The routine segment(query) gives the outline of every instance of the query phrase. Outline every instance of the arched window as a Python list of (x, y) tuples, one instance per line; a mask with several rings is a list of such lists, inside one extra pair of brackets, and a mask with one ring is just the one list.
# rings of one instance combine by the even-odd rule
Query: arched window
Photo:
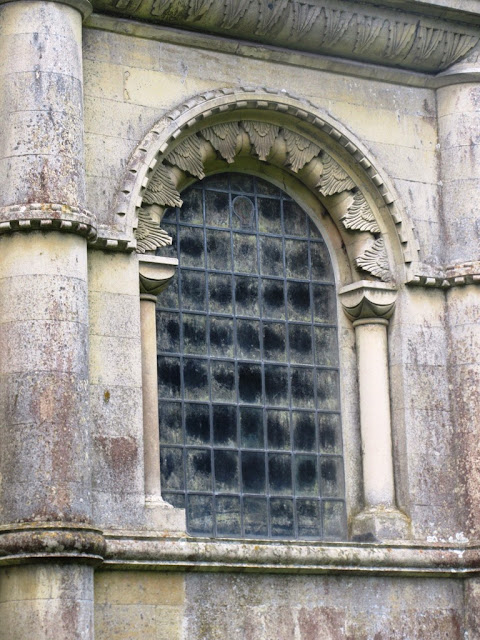
[(330, 257), (321, 235), (306, 213), (284, 192), (260, 178), (234, 173), (211, 176), (184, 191), (182, 209), (168, 209), (161, 226), (171, 234), (179, 257), (178, 279), (160, 296), (157, 306), (157, 329), (162, 495), (167, 502), (186, 509), (188, 533), (201, 536), (297, 539), (340, 539), (346, 536), (344, 474), (342, 454), (335, 284)]

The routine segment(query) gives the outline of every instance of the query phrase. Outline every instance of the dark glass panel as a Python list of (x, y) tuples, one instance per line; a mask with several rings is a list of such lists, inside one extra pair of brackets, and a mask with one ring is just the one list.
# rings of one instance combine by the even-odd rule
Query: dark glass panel
[(218, 174), (206, 178), (202, 184), (206, 190), (221, 190), (228, 191), (230, 182), (229, 174)]
[(294, 201), (284, 201), (283, 205), (285, 234), (289, 235), (306, 237), (307, 233), (307, 217), (304, 211)]
[(271, 494), (292, 494), (292, 459), (290, 454), (275, 454), (268, 454), (269, 485)]
[(185, 313), (182, 317), (183, 322), (184, 354), (206, 354), (206, 317), (204, 316), (187, 314)]
[(316, 441), (315, 414), (312, 412), (294, 412), (292, 414), (294, 449), (300, 451), (310, 451), (312, 452), (316, 450)]
[(329, 282), (334, 282), (333, 271), (327, 247), (323, 242), (312, 242), (310, 245), (312, 279)]
[(259, 365), (243, 363), (239, 363), (238, 367), (239, 387), (239, 398), (241, 402), (252, 404), (258, 404), (262, 402), (262, 383), (261, 366)]
[(260, 236), (260, 253), (261, 271), (262, 275), (273, 276), (283, 276), (283, 244), (281, 238), (275, 238), (268, 236)]
[(213, 316), (210, 316), (210, 355), (214, 356), (233, 357), (234, 355), (233, 332), (233, 318), (221, 318)]
[(215, 481), (215, 492), (230, 492), (238, 493), (239, 491), (238, 452), (225, 450), (214, 450), (214, 465), (215, 469), (214, 473)]
[(266, 279), (262, 281), (263, 307), (263, 317), (267, 318), (284, 319), (285, 314), (284, 284), (283, 280), (270, 280)]
[(320, 451), (326, 453), (336, 453), (341, 454), (342, 448), (341, 427), (340, 414), (328, 414), (318, 413), (319, 433), (319, 441)]
[(234, 536), (236, 537), (241, 535), (241, 519), (240, 496), (217, 496), (215, 500), (216, 504), (216, 517), (217, 535), (227, 537)]
[(272, 365), (265, 365), (265, 384), (266, 404), (274, 406), (286, 406), (289, 404), (288, 399), (288, 371), (287, 367)]
[(266, 488), (265, 483), (265, 454), (260, 452), (254, 452), (244, 451), (241, 453), (242, 465), (242, 488), (245, 493), (265, 493)]
[(287, 284), (287, 294), (288, 316), (289, 320), (298, 320), (306, 322), (311, 322), (311, 312), (310, 289), (309, 283), (305, 282), (295, 282), (289, 281)]
[(157, 310), (156, 315), (157, 343), (157, 352), (174, 352), (178, 353), (180, 350), (180, 320), (179, 313), (172, 313)]
[(317, 466), (317, 456), (313, 455), (297, 455), (295, 458), (295, 467), (294, 471), (295, 475), (295, 485), (297, 495), (304, 496), (318, 496), (319, 492)]
[(187, 465), (187, 486), (190, 491), (212, 491), (212, 479), (211, 456), (211, 451), (208, 447), (204, 449), (187, 449), (186, 453)]
[(313, 363), (312, 332), (312, 326), (289, 324), (289, 338), (290, 360), (292, 363), (305, 364)]
[(271, 528), (271, 533), (273, 537), (280, 537), (289, 538), (294, 536), (294, 523), (293, 500), (285, 498), (272, 498), (270, 502)]
[(281, 214), (281, 209), (280, 200), (268, 198), (260, 197), (257, 199), (258, 205), (258, 219), (259, 231), (262, 233), (272, 233), (280, 235), (282, 234)]
[(263, 337), (264, 359), (278, 361), (282, 362), (286, 361), (286, 348), (285, 323), (264, 323), (263, 328)]
[(223, 361), (211, 361), (211, 397), (213, 402), (236, 402), (235, 376), (235, 366), (233, 362)]
[(267, 420), (267, 431), (268, 447), (271, 449), (291, 449), (290, 434), (290, 427), (289, 412), (285, 411), (267, 410), (266, 414)]
[(204, 360), (194, 359), (185, 359), (183, 371), (184, 379), (184, 391), (186, 399), (195, 400), (208, 400), (208, 362)]
[(314, 321), (320, 323), (325, 323), (336, 324), (336, 319), (335, 291), (332, 286), (324, 285), (318, 285), (312, 284), (314, 311)]
[(323, 519), (324, 537), (327, 539), (331, 539), (336, 540), (344, 538), (346, 531), (346, 520), (345, 505), (343, 501), (325, 501), (323, 504)]
[(249, 273), (256, 273), (258, 268), (257, 265), (257, 244), (255, 235), (249, 235), (241, 233), (233, 233), (233, 240), (234, 269), (236, 272)]
[(159, 398), (175, 398), (180, 396), (180, 359), (171, 357), (158, 357), (158, 390)]
[(207, 226), (222, 227), (227, 227), (230, 225), (229, 212), (229, 197), (228, 193), (225, 193), (213, 191), (205, 191), (205, 222)]
[(304, 408), (315, 408), (314, 397), (314, 382), (313, 369), (301, 368), (291, 368), (291, 401), (293, 407)]
[(227, 405), (213, 405), (213, 434), (214, 444), (228, 446), (237, 446), (237, 434), (236, 407)]
[(235, 229), (241, 229), (247, 231), (255, 231), (256, 224), (255, 217), (255, 211), (253, 202), (251, 198), (241, 195), (233, 198), (232, 205), (232, 227)]
[(206, 297), (205, 282), (205, 274), (201, 272), (186, 270), (181, 270), (182, 304), (183, 310), (193, 310), (204, 311), (206, 308), (205, 301)]
[(178, 209), (175, 207), (169, 207), (165, 209), (164, 214), (162, 218), (162, 223), (161, 225), (163, 229), (166, 225), (164, 224), (172, 223), (176, 223), (177, 221), (177, 215)]
[(209, 406), (206, 404), (202, 405), (198, 404), (185, 404), (185, 440), (187, 445), (210, 445), (210, 423)]
[(306, 241), (285, 240), (286, 278), (305, 279), (309, 279), (308, 247)]
[(322, 533), (322, 529), (320, 503), (318, 500), (298, 499), (296, 502), (298, 529), (299, 538), (312, 538), (317, 539), (321, 537)]
[(181, 410), (182, 406), (179, 402), (174, 403), (162, 401), (159, 406), (160, 444), (179, 444), (183, 443), (182, 424)]
[(197, 535), (213, 535), (213, 496), (193, 495), (187, 495), (187, 513), (188, 527), (190, 532)]
[(240, 407), (241, 446), (247, 448), (264, 448), (263, 409), (250, 407)]
[(235, 173), (230, 174), (231, 186), (232, 191), (239, 192), (243, 192), (253, 194), (254, 192), (254, 177), (246, 174)]
[(258, 291), (258, 278), (236, 276), (235, 281), (235, 289), (236, 311), (237, 315), (250, 316), (259, 316)]
[(176, 309), (179, 307), (178, 290), (178, 274), (173, 277), (167, 288), (158, 296), (157, 301), (157, 319), (162, 312), (158, 309), (168, 308)]
[(316, 373), (317, 379), (317, 408), (325, 410), (334, 411), (339, 410), (339, 399), (338, 376), (338, 371), (322, 370), (317, 369)]
[(202, 228), (188, 227), (180, 227), (180, 257), (182, 266), (204, 267), (204, 232)]
[(162, 490), (162, 496), (164, 500), (176, 508), (185, 509), (185, 494), (165, 493)]
[(212, 313), (233, 314), (232, 283), (231, 276), (226, 274), (216, 274), (208, 273), (209, 295), (209, 311)]
[(203, 190), (194, 188), (189, 190), (182, 196), (183, 204), (180, 210), (180, 222), (186, 224), (203, 224)]
[(237, 354), (238, 358), (260, 360), (260, 322), (257, 320), (243, 320), (239, 319), (237, 322)]
[(206, 230), (207, 242), (207, 268), (212, 269), (226, 271), (231, 270), (231, 247), (230, 232), (226, 231), (210, 230)]
[(315, 327), (314, 331), (315, 335), (315, 360), (317, 364), (328, 366), (338, 366), (337, 327)]
[(171, 448), (163, 447), (160, 452), (161, 474), (161, 485), (164, 490), (182, 490), (184, 486), (182, 448)]
[(331, 457), (327, 458), (321, 458), (320, 467), (321, 493), (322, 497), (335, 498), (342, 498), (344, 494), (344, 483), (343, 466), (341, 458)]
[(278, 198), (282, 195), (286, 196), (281, 190), (269, 182), (263, 180), (257, 179), (256, 184), (256, 188), (257, 194), (262, 195), (273, 196)]
[(250, 537), (256, 537), (260, 538), (268, 536), (268, 523), (267, 498), (245, 497), (243, 501), (244, 515), (244, 526), (245, 536)]

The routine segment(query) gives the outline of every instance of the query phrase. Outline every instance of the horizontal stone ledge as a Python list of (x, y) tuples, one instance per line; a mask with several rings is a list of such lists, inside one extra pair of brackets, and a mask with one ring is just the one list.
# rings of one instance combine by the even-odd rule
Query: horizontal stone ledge
[(387, 575), (455, 576), (460, 577), (480, 574), (480, 548), (476, 546), (439, 544), (431, 545), (410, 543), (392, 544), (313, 542), (300, 542), (212, 540), (207, 541), (196, 538), (164, 538), (144, 536), (123, 536), (106, 533), (106, 553), (102, 567), (111, 569), (193, 571), (262, 572), (275, 573), (337, 573)]
[[(81, 14), (84, 19), (89, 16), (93, 9), (92, 4), (89, 0), (48, 0), (48, 1), (66, 5), (74, 8), (78, 10)], [(17, 0), (0, 0), (0, 5), (19, 1)]]
[(56, 522), (52, 523), (22, 523), (4, 526), (0, 526), (0, 566), (5, 565), (33, 562), (49, 559), (57, 561), (64, 560), (86, 563), (95, 565), (102, 562), (105, 552), (105, 541), (102, 531), (86, 524), (64, 523)]
[(96, 237), (96, 222), (93, 214), (83, 208), (56, 203), (31, 203), (25, 204), (12, 205), (0, 207), (0, 234), (16, 232), (47, 231), (57, 231), (65, 233), (72, 233), (85, 237), (92, 242)]

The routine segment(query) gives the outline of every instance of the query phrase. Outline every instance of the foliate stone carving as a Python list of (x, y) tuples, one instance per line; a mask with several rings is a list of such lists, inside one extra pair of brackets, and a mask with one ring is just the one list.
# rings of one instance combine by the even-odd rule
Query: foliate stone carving
[(189, 0), (188, 19), (192, 20), (196, 20), (200, 19), (203, 15), (207, 13), (213, 2), (213, 0)]
[(384, 52), (385, 57), (389, 59), (395, 58), (400, 59), (405, 57), (414, 44), (414, 38), (417, 27), (416, 24), (395, 21), (389, 23), (389, 33), (387, 45)]
[(290, 34), (292, 39), (296, 40), (309, 33), (319, 16), (321, 11), (321, 7), (313, 6), (302, 2), (293, 3), (293, 20)]
[(353, 52), (364, 53), (373, 44), (379, 35), (383, 25), (383, 21), (374, 17), (361, 15), (357, 14), (355, 17), (356, 21), (356, 28), (357, 32)]
[(223, 28), (228, 29), (232, 29), (241, 19), (245, 14), (250, 5), (252, 0), (224, 0), (224, 15), (222, 25)]
[(289, 0), (276, 0), (273, 2), (270, 0), (259, 0), (259, 8), (260, 8), (258, 25), (255, 33), (258, 35), (263, 35), (267, 33), (275, 26), (282, 16), (288, 6)]
[(182, 206), (182, 201), (177, 190), (169, 168), (161, 164), (156, 169), (151, 177), (146, 191), (143, 198), (143, 202), (147, 204), (154, 204), (170, 206)]
[(190, 136), (182, 142), (171, 152), (166, 156), (166, 160), (171, 164), (176, 166), (192, 175), (202, 180), (205, 176), (203, 169), (203, 163), (200, 145), (200, 139), (196, 136)]
[(371, 209), (361, 191), (357, 191), (354, 196), (352, 204), (348, 208), (347, 213), (341, 220), (345, 227), (347, 229), (363, 231), (368, 231), (372, 233), (379, 233), (380, 231), (376, 220)]
[(211, 143), (213, 147), (217, 150), (228, 163), (233, 163), (236, 153), (237, 137), (240, 132), (238, 122), (230, 122), (232, 123), (219, 124), (202, 130), (202, 136)]
[(442, 30), (420, 26), (418, 30), (417, 59), (422, 60), (428, 59), (438, 46), (444, 37), (444, 33)]
[(268, 123), (253, 121), (243, 121), (242, 126), (248, 134), (251, 142), (260, 160), (265, 161), (270, 152), (274, 142), (278, 135), (280, 127)]
[(322, 195), (329, 196), (347, 190), (353, 189), (355, 184), (345, 171), (328, 155), (324, 153), (323, 162), (323, 172), (319, 181), (316, 185)]
[(166, 232), (159, 227), (158, 223), (153, 220), (148, 211), (143, 208), (139, 208), (138, 213), (138, 226), (135, 235), (137, 242), (137, 252), (142, 254), (149, 250), (152, 251), (159, 247), (167, 246), (172, 244), (172, 239), (167, 232)]
[(445, 67), (447, 67), (457, 60), (461, 58), (477, 44), (479, 40), (476, 37), (464, 34), (449, 32), (445, 32), (444, 37), (445, 41), (444, 52), (441, 63)]
[(304, 166), (320, 153), (320, 147), (298, 134), (284, 128), (283, 133), (287, 148), (287, 159), (286, 164), (295, 174), (304, 167)]
[(333, 46), (342, 38), (346, 31), (352, 18), (352, 14), (345, 11), (334, 9), (323, 8), (325, 24), (322, 44), (329, 46)]
[(383, 238), (377, 238), (371, 247), (367, 249), (364, 253), (355, 260), (356, 267), (371, 274), (385, 282), (390, 282), (392, 279)]

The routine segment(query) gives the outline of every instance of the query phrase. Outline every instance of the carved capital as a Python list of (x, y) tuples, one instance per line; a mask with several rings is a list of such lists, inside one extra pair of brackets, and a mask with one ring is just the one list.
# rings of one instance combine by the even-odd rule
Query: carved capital
[(173, 258), (145, 255), (139, 255), (139, 266), (140, 294), (143, 296), (154, 297), (160, 294), (168, 285), (175, 274), (176, 269), (178, 265), (178, 260)]
[(392, 316), (394, 309), (397, 293), (395, 287), (391, 285), (379, 282), (367, 281), (361, 281), (342, 288), (339, 293), (340, 298), (344, 311), (349, 319), (355, 323), (365, 321), (372, 323), (388, 323), (388, 319)]

